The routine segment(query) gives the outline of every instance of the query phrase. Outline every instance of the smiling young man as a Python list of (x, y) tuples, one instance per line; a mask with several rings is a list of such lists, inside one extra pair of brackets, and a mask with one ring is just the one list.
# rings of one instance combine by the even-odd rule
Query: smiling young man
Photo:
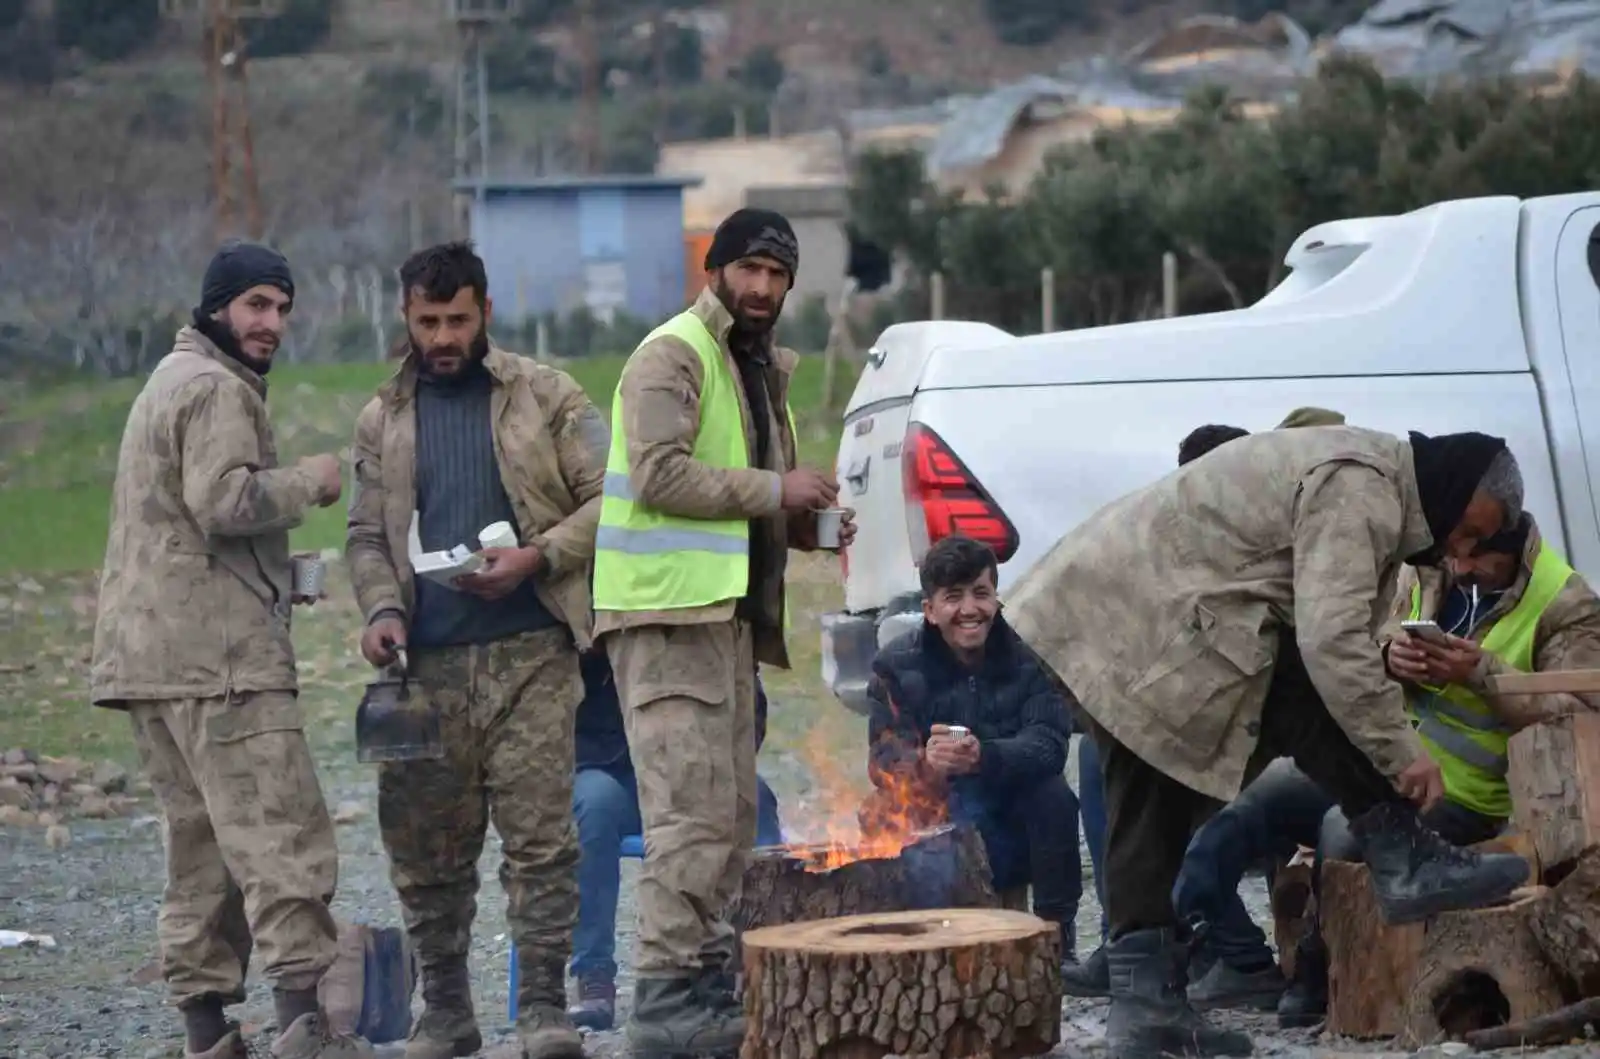
[(883, 648), (875, 660), (870, 684), (869, 775), (879, 790), (873, 801), (909, 800), (910, 805), (886, 806), (901, 812), (942, 805), (951, 820), (973, 824), (983, 838), (997, 891), (1032, 883), (1034, 914), (1060, 925), (1064, 963), (1074, 962), (1076, 913), (1082, 890), (1077, 799), (1063, 775), (1072, 722), (1060, 690), (1004, 621), (996, 589), (997, 560), (989, 546), (965, 536), (951, 536), (934, 543), (921, 563), (924, 623)]
[(272, 1052), (282, 1059), (356, 1059), (373, 1054), (366, 1042), (331, 1035), (318, 1006), (317, 985), (335, 957), (335, 926), (326, 906), (334, 893), (337, 870), (336, 840), (304, 734), (290, 624), (293, 595), (288, 534), (310, 508), (332, 505), (342, 493), (339, 461), (328, 454), (279, 467), (266, 401), (268, 376), (296, 291), (287, 260), (267, 246), (233, 242), (218, 251), (205, 272), (199, 305), (132, 405), (118, 457), (95, 635), (91, 691), (94, 704), (128, 711), (144, 769), (163, 810), (168, 880), (158, 925), (163, 974), (185, 1023), (189, 1057), (242, 1059), (247, 1050), (238, 1025), (224, 1021), (224, 1006), (243, 1002), (245, 972), (253, 947), (273, 990), (280, 1033)]
[[(519, 961), (518, 1036), (527, 1059), (581, 1056), (581, 1040), (566, 1012), (564, 976), (577, 909), (575, 832), (571, 813), (574, 715), (583, 694), (578, 651), (591, 643), (590, 571), (608, 432), (602, 417), (569, 375), (494, 346), (487, 335), (492, 313), (483, 263), (467, 243), (450, 243), (417, 252), (399, 270), (409, 347), (400, 369), (360, 414), (355, 433), (356, 486), (349, 513), (347, 558), (364, 625), (361, 652), (374, 667), (395, 663), (398, 647), (408, 648), (412, 675), (440, 712), (445, 758), (383, 764), (379, 774), (379, 823), (411, 939), (419, 955), (425, 1010), (405, 1050), (406, 1059), (473, 1055), (481, 1046), (466, 965), (478, 886), (477, 863), (491, 817), (502, 842), (501, 878)], [(448, 587), (413, 577), (408, 548), (413, 531), (423, 551), (477, 544), (480, 530), (502, 520), (515, 528), (518, 546), (482, 549), (488, 566)]]

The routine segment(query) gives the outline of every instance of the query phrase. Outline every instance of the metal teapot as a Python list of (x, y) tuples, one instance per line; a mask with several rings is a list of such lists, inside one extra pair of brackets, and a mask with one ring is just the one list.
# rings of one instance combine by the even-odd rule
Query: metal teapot
[(412, 694), (407, 656), (403, 648), (395, 648), (397, 661), (384, 669), (378, 679), (367, 685), (356, 715), (356, 743), (358, 760), (363, 763), (397, 762), (441, 759), (444, 755), (439, 713), (427, 694)]

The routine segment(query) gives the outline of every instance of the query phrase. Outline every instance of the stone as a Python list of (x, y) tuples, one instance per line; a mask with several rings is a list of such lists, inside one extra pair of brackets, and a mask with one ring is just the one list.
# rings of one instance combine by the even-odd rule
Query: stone
[(11, 748), (4, 752), (3, 763), (8, 765), (34, 764), (33, 756), (27, 751), (21, 748)]
[(82, 797), (78, 809), (78, 815), (92, 819), (104, 819), (116, 815), (110, 802), (105, 796), (95, 792)]
[(0, 805), (0, 826), (8, 827), (21, 828), (34, 826), (37, 822), (36, 815), (25, 809), (10, 805)]
[(33, 803), (33, 795), (31, 789), (12, 777), (0, 778), (0, 805), (16, 807), (22, 809), (30, 808)]
[(48, 848), (55, 850), (60, 850), (69, 844), (71, 840), (70, 831), (63, 825), (58, 824), (47, 828), (45, 835), (45, 842)]
[(346, 825), (358, 822), (367, 816), (367, 809), (362, 803), (351, 801), (346, 801), (339, 804), (332, 815), (334, 823), (340, 825)]
[(92, 777), (92, 784), (105, 794), (119, 794), (127, 791), (129, 778), (127, 771), (115, 762), (103, 761), (95, 767)]
[(68, 788), (75, 781), (83, 765), (76, 758), (67, 758), (47, 758), (38, 765), (40, 775), (49, 783)]
[(0, 777), (9, 777), (22, 783), (32, 785), (40, 780), (37, 766), (31, 763), (23, 762), (24, 763), (0, 765)]

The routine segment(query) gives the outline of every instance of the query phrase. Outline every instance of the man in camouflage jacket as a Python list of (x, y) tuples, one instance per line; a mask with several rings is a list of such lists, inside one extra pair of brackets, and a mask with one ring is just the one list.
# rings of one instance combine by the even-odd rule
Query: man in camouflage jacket
[(1175, 1049), (1191, 1055), (1249, 1055), (1248, 1037), (1214, 1028), (1195, 1013), (1185, 994), (1189, 939), (1172, 910), (1171, 890), (1194, 828), (1275, 757), (1287, 756), (1341, 803), (1359, 839), (1385, 918), (1397, 922), (1499, 899), (1527, 878), (1521, 858), (1462, 854), (1422, 825), (1408, 799), (1427, 805), (1442, 796), (1442, 777), (1407, 721), (1402, 691), (1386, 674), (1375, 638), (1402, 563), (1432, 565), (1468, 553), (1521, 513), (1521, 479), (1502, 440), (1478, 434), (1397, 437), (1359, 428), (1332, 426), (1306, 430), (1286, 429), (1231, 440), (1170, 475), (1101, 509), (1063, 537), (1014, 587), (1007, 610), (1017, 631), (1075, 692), (1100, 753), (1109, 821), (1106, 862), (1111, 997), (1107, 1041), (1117, 1059), (1137, 1059)]
[(292, 306), (294, 287), (286, 260), (265, 246), (230, 243), (207, 267), (200, 305), (131, 407), (119, 452), (92, 660), (93, 703), (129, 712), (142, 763), (164, 812), (168, 878), (158, 926), (163, 973), (186, 1025), (188, 1054), (209, 1059), (243, 1059), (246, 1050), (237, 1025), (224, 1022), (223, 1005), (242, 1001), (252, 942), (274, 987), (280, 1035), (273, 1052), (284, 1059), (372, 1055), (366, 1042), (332, 1038), (317, 1005), (317, 985), (335, 957), (335, 927), (328, 908), (336, 883), (336, 840), (304, 734), (290, 627), (292, 585), (288, 533), (311, 507), (334, 504), (341, 492), (339, 460), (326, 454), (280, 468), (266, 404), (266, 378)]
[[(355, 429), (356, 486), (349, 513), (347, 561), (363, 619), (362, 654), (375, 666), (389, 666), (406, 646), (414, 679), (439, 713), (445, 758), (383, 764), (379, 776), (379, 823), (410, 936), (419, 955), (426, 1008), (407, 1046), (406, 1059), (471, 1055), (481, 1047), (466, 965), (478, 886), (477, 864), (491, 817), (502, 840), (501, 878), (519, 961), (518, 1032), (525, 1055), (535, 1059), (582, 1056), (580, 1038), (566, 1012), (564, 977), (576, 914), (576, 837), (572, 815), (574, 717), (583, 694), (578, 651), (591, 643), (590, 573), (608, 434), (604, 420), (570, 375), (490, 345), (487, 333), (492, 308), (483, 263), (467, 244), (454, 243), (418, 252), (400, 270), (410, 348), (399, 371), (361, 412)], [(513, 526), (519, 546), (483, 549), (487, 567), (446, 587), (412, 575), (411, 547), (431, 552), (464, 544), (477, 551), (479, 531), (498, 521)]]

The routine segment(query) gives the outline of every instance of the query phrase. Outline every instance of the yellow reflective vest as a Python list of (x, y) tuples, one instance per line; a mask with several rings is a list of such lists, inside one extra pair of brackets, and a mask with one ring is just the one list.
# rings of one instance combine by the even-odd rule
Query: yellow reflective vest
[[(1507, 780), (1507, 748), (1511, 732), (1481, 697), (1466, 686), (1451, 684), (1440, 687), (1424, 686), (1408, 696), (1408, 712), (1429, 755), (1440, 766), (1447, 798), (1486, 817), (1509, 818), (1512, 806)], [(1518, 671), (1531, 672), (1534, 665), (1535, 635), (1539, 619), (1575, 571), (1548, 546), (1541, 546), (1528, 583), (1516, 605), (1494, 623), (1480, 645), (1482, 650)], [(1413, 586), (1411, 620), (1421, 618), (1421, 588)]]

